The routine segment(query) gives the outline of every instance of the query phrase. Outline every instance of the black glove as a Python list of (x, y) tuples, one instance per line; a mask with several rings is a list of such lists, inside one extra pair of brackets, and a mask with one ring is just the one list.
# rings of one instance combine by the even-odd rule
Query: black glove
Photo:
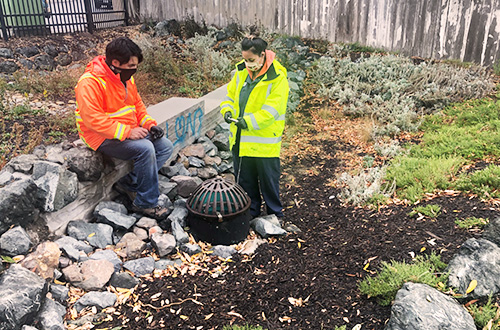
[(236, 126), (241, 129), (247, 129), (248, 127), (244, 119), (243, 118), (243, 117), (239, 118), (238, 117), (238, 122), (236, 122)]
[(224, 118), (225, 122), (229, 124), (233, 122), (231, 120), (232, 116), (232, 115), (230, 111), (228, 111), (224, 114)]
[(158, 126), (153, 126), (150, 128), (150, 132), (153, 140), (156, 140), (164, 136), (164, 132), (162, 128)]

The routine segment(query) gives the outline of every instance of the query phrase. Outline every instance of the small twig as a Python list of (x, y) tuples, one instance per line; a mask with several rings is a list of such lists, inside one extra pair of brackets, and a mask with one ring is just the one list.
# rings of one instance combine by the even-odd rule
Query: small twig
[(165, 305), (160, 307), (157, 307), (150, 304), (145, 304), (141, 302), (141, 305), (146, 307), (150, 307), (156, 310), (162, 310), (162, 309), (176, 305), (178, 305), (182, 304), (187, 301), (191, 301), (197, 304), (202, 305), (204, 304), (192, 298), (188, 298), (181, 301), (168, 304)]

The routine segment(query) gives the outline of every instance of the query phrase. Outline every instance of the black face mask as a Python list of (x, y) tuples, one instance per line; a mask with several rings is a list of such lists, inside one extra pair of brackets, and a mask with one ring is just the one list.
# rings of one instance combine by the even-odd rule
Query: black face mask
[(136, 73), (137, 69), (130, 69), (118, 68), (112, 65), (109, 65), (110, 69), (116, 74), (118, 74), (120, 75), (120, 79), (124, 84)]

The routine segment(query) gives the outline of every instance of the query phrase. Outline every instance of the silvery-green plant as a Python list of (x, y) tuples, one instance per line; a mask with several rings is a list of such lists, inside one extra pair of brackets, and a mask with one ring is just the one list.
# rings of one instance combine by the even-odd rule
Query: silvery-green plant
[(382, 189), (382, 182), (385, 175), (385, 167), (372, 167), (356, 175), (351, 175), (345, 172), (341, 174), (337, 180), (341, 188), (341, 192), (338, 194), (338, 198), (345, 203), (350, 203), (356, 205), (360, 205), (364, 204), (377, 195), (389, 196), (394, 192), (394, 184), (387, 189)]

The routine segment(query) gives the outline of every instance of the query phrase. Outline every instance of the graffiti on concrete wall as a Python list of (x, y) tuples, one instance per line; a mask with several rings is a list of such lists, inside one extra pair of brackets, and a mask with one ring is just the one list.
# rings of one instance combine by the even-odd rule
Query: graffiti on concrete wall
[(170, 120), (165, 123), (166, 136), (173, 142), (174, 146), (181, 145), (185, 142), (191, 137), (195, 137), (200, 135), (202, 130), (204, 113), (202, 108), (198, 107), (193, 111), (183, 113), (176, 117)]

